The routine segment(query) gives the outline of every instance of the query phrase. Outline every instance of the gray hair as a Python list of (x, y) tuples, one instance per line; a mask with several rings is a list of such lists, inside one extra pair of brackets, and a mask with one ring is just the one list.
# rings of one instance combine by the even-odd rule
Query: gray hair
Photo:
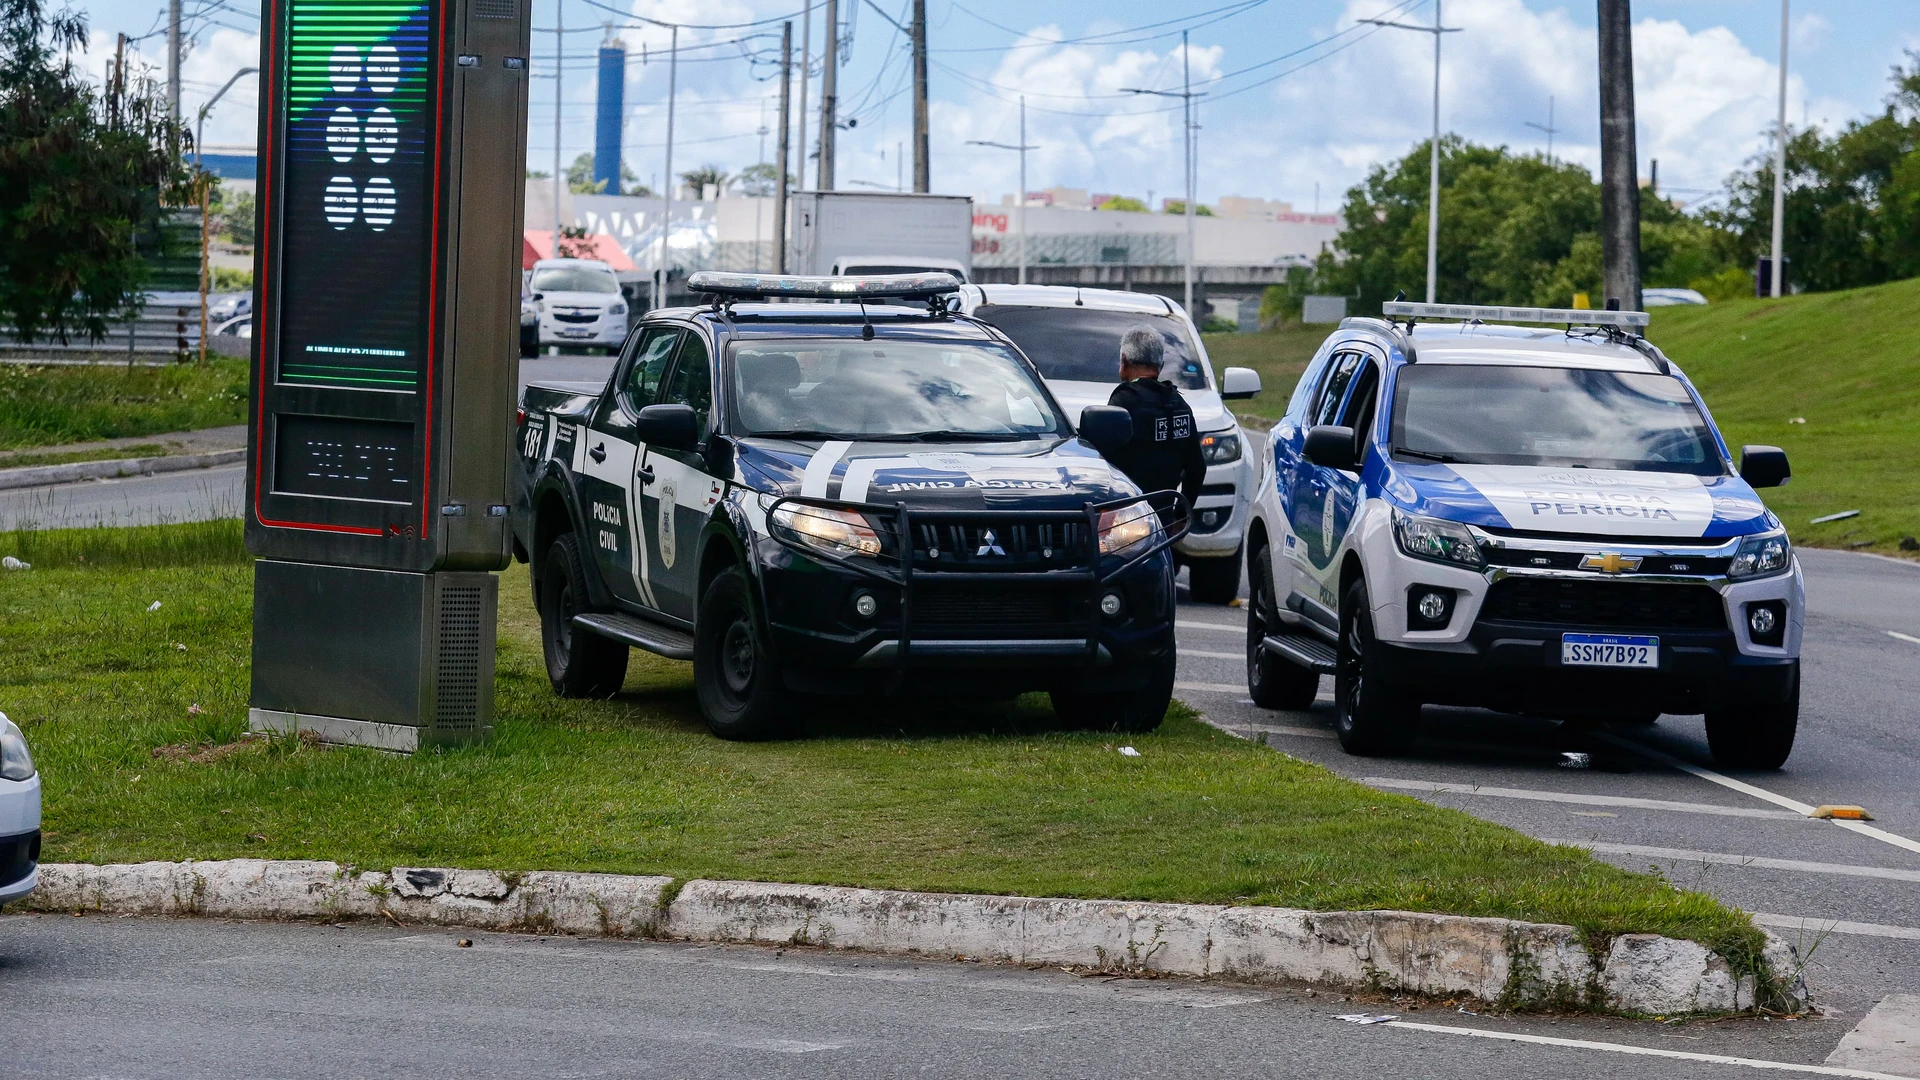
[(1162, 337), (1153, 328), (1143, 325), (1130, 328), (1123, 336), (1120, 346), (1120, 358), (1123, 366), (1152, 367), (1156, 372), (1161, 368), (1165, 347)]

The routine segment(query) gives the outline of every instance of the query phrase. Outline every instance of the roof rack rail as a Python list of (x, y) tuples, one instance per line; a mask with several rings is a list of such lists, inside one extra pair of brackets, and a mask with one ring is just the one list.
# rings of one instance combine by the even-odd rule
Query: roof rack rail
[(1392, 301), (1382, 304), (1383, 315), (1390, 317), (1439, 319), (1507, 323), (1533, 323), (1602, 326), (1636, 330), (1649, 324), (1650, 316), (1644, 311), (1625, 311), (1472, 305), (1433, 304)]

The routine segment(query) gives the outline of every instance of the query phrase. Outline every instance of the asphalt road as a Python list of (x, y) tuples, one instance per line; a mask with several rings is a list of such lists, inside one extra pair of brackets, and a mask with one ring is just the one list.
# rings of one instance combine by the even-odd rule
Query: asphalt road
[[(1382, 1075), (1442, 1078), (1712, 1078), (1756, 1075), (1754, 1069), (1576, 1046), (1475, 1037), (1476, 1032), (1800, 1063), (1818, 1062), (1839, 1025), (1815, 1021), (1666, 1026), (1599, 1019), (1496, 1019), (1384, 1001), (1350, 1002), (1324, 992), (1098, 977), (940, 961), (903, 961), (829, 952), (472, 934), (469, 949), (452, 933), (366, 925), (349, 927), (15, 914), (0, 918), (0, 1070), (7, 1077), (221, 1078), (382, 1076), (701, 1077), (1301, 1077), (1372, 1080)], [(1336, 1017), (1356, 1012), (1394, 1014), (1449, 1031), (1347, 1023)]]

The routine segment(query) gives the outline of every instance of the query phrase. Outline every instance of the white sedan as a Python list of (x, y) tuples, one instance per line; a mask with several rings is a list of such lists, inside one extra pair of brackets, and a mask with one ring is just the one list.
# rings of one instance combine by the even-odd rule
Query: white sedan
[(39, 777), (23, 734), (4, 714), (0, 712), (0, 905), (24, 897), (37, 888), (41, 833), (41, 786)]

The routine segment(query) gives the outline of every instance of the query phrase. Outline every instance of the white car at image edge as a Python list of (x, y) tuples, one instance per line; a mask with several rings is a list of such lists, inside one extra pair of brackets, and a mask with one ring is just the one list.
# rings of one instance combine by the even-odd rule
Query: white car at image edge
[(0, 712), (0, 905), (23, 898), (37, 887), (41, 837), (41, 782), (23, 734), (4, 714)]
[(1188, 568), (1190, 597), (1199, 602), (1227, 604), (1238, 596), (1244, 539), (1259, 471), (1242, 430), (1223, 402), (1254, 397), (1261, 390), (1259, 373), (1247, 368), (1227, 368), (1217, 380), (1197, 329), (1179, 305), (1156, 294), (1061, 286), (988, 284), (962, 286), (958, 301), (960, 311), (1005, 333), (1035, 365), (1053, 394), (1073, 419), (1088, 405), (1105, 405), (1118, 385), (1119, 342), (1128, 329), (1145, 324), (1159, 332), (1166, 347), (1162, 377), (1174, 383), (1193, 411), (1207, 465), (1204, 486), (1193, 510), (1190, 531), (1174, 548), (1177, 560)]
[(527, 286), (538, 320), (538, 343), (540, 347), (590, 347), (616, 351), (624, 341), (628, 330), (628, 306), (613, 269), (605, 261), (578, 259), (545, 259), (535, 262)]

